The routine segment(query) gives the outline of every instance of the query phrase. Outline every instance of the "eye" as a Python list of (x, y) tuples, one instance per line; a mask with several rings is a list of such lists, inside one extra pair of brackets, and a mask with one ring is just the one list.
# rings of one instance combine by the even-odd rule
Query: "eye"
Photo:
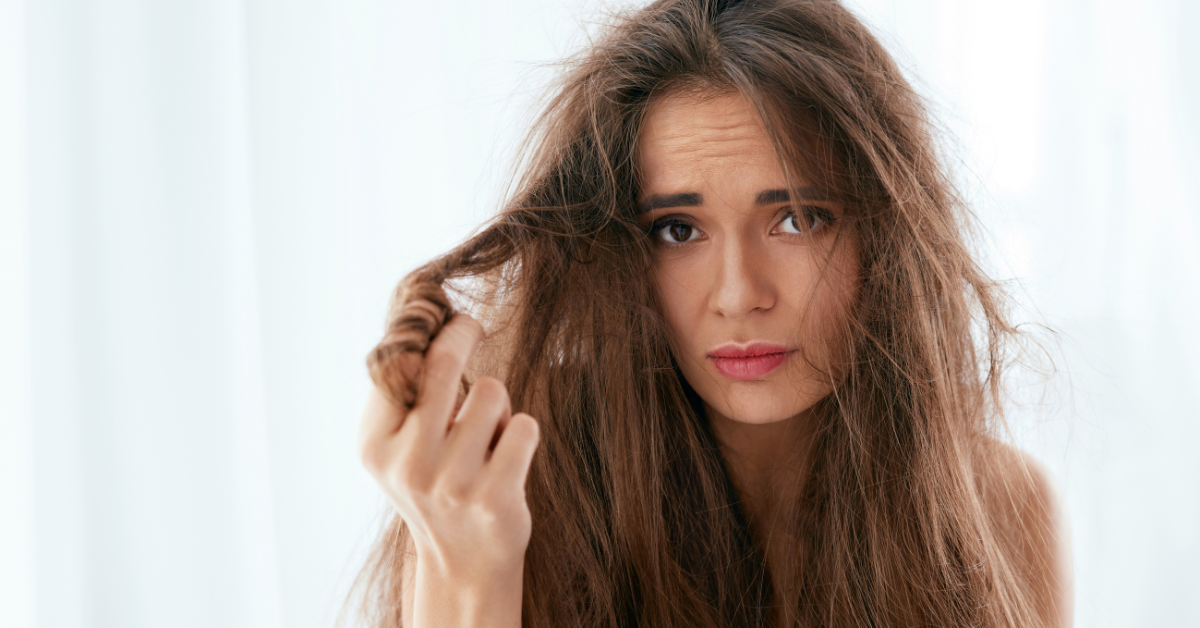
[(781, 231), (790, 234), (815, 233), (830, 223), (834, 222), (835, 218), (831, 213), (822, 208), (814, 206), (801, 206), (799, 213), (790, 208), (780, 224)]
[(689, 222), (676, 218), (669, 218), (658, 221), (651, 226), (650, 233), (665, 244), (681, 244), (698, 239), (701, 233)]

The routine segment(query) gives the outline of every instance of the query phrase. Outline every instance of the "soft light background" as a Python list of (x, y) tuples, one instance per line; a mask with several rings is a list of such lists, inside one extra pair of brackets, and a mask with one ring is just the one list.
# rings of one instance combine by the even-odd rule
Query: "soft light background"
[[(406, 270), (457, 242), (494, 209), (516, 142), (551, 71), (545, 65), (582, 45), (600, 4), (575, 0), (436, 2), (361, 0), (0, 0), (0, 626), (7, 628), (310, 627), (331, 626), (385, 505), (354, 453), (356, 420), (368, 383), (362, 358), (378, 337), (389, 289)], [(1078, 626), (1200, 626), (1200, 357), (1200, 3), (1188, 0), (856, 0), (853, 5), (890, 46), (954, 139), (947, 144), (989, 235), (989, 263), (1014, 286), (1026, 320), (1051, 326), (1057, 376), (1016, 390), (1013, 427), (1021, 443), (1046, 463), (1059, 480), (1073, 535)]]

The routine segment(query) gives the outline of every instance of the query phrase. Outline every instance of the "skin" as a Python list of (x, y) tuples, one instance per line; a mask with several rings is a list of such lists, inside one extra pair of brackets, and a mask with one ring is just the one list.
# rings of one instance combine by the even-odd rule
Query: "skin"
[[(845, 208), (817, 190), (803, 172), (795, 173), (795, 188), (809, 192), (772, 196), (771, 190), (789, 190), (788, 181), (759, 117), (748, 101), (736, 94), (681, 92), (667, 96), (650, 106), (639, 139), (642, 213), (638, 222), (654, 237), (655, 280), (664, 316), (673, 333), (675, 355), (684, 376), (703, 401), (708, 421), (719, 443), (758, 540), (776, 577), (786, 578), (771, 557), (786, 552), (795, 540), (776, 515), (776, 506), (796, 499), (790, 492), (804, 474), (811, 437), (810, 416), (813, 405), (832, 392), (837, 364), (844, 359), (838, 328), (858, 296), (858, 255), (853, 232), (844, 219)], [(735, 380), (719, 371), (710, 353), (730, 343), (743, 347), (758, 341), (785, 347), (789, 355), (783, 364), (761, 377)], [(684, 198), (688, 204), (677, 206), (664, 200)]]
[[(812, 406), (832, 392), (844, 351), (839, 331), (858, 294), (858, 251), (844, 207), (822, 196), (800, 171), (794, 182), (804, 197), (782, 198), (762, 192), (790, 189), (758, 114), (737, 94), (682, 92), (661, 98), (649, 107), (639, 139), (641, 224), (655, 241), (654, 280), (681, 371), (700, 398), (771, 570), (795, 540), (779, 523), (776, 506), (797, 498), (786, 489), (804, 478), (811, 435)], [(479, 379), (456, 414), (459, 379), (484, 332), (478, 322), (460, 313), (434, 338), (426, 355), (422, 395), (407, 413), (393, 406), (377, 391), (372, 391), (360, 428), (360, 455), (411, 530), (415, 559), (404, 562), (403, 626), (520, 626), (523, 560), (531, 529), (523, 485), (538, 441), (537, 421), (525, 414), (512, 414), (504, 385), (492, 378)], [(985, 502), (995, 514), (1003, 539), (1019, 549), (1019, 572), (1031, 578), (1044, 626), (1070, 626), (1069, 570), (1059, 513), (1048, 478), (1039, 465), (998, 442), (995, 450), (981, 453), (1002, 460), (1002, 477), (985, 478)], [(759, 341), (780, 345), (790, 352), (784, 364), (759, 378), (735, 379), (722, 374), (709, 354), (718, 347)]]
[[(538, 424), (529, 414), (512, 414), (507, 391), (501, 382), (488, 376), (477, 380), (459, 408), (457, 402), (459, 383), (467, 361), (483, 338), (483, 326), (467, 315), (456, 315), (439, 333), (426, 352), (421, 393), (410, 411), (395, 408), (377, 389), (372, 390), (360, 427), (360, 456), (410, 529), (416, 561), (405, 561), (403, 601), (403, 625), (424, 627), (520, 626), (523, 564), (532, 526), (523, 488), (539, 435)], [(494, 447), (489, 444), (499, 434)]]
[[(808, 415), (813, 405), (833, 391), (832, 367), (845, 357), (838, 343), (838, 326), (857, 298), (858, 257), (852, 230), (844, 225), (844, 207), (813, 190), (807, 199), (779, 198), (760, 204), (760, 196), (773, 190), (788, 190), (788, 182), (755, 110), (741, 96), (685, 93), (666, 97), (650, 107), (639, 140), (639, 161), (643, 182), (640, 201), (683, 194), (699, 196), (699, 204), (649, 209), (638, 218), (655, 241), (655, 279), (665, 318), (675, 337), (675, 352), (685, 378), (704, 401), (708, 419), (735, 471), (735, 482), (753, 492), (767, 491), (778, 468), (796, 465), (787, 453), (806, 450)], [(782, 366), (760, 378), (739, 381), (722, 374), (708, 353), (728, 343), (770, 342), (791, 351)], [(796, 188), (812, 188), (802, 173), (798, 173)]]
[[(846, 351), (838, 339), (842, 323), (857, 299), (859, 267), (855, 235), (842, 206), (819, 195), (759, 203), (761, 192), (789, 187), (759, 115), (745, 98), (731, 93), (678, 92), (650, 106), (639, 140), (639, 162), (643, 179), (641, 224), (655, 239), (655, 279), (664, 316), (674, 335), (674, 351), (685, 378), (700, 396), (768, 565), (778, 578), (793, 577), (777, 571), (778, 559), (796, 541), (781, 524), (776, 506), (797, 498), (784, 487), (801, 485), (812, 435), (810, 418), (813, 405), (831, 392)], [(1048, 474), (1035, 460), (1001, 443), (989, 440), (979, 454), (999, 462), (997, 476), (984, 478), (985, 507), (992, 513), (1002, 540), (1016, 549), (1018, 573), (1027, 577), (1043, 626), (1071, 626), (1070, 570), (1061, 515)], [(723, 344), (767, 341), (796, 351), (782, 366), (760, 378), (741, 381), (722, 374), (709, 354)], [(685, 206), (656, 207), (655, 199), (688, 199)], [(795, 172), (796, 188), (810, 188), (810, 178)], [(803, 217), (799, 230), (794, 219)]]

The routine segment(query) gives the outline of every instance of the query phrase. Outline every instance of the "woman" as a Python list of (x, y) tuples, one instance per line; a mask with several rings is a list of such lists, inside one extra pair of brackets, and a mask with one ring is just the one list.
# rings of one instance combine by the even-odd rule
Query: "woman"
[[(1003, 296), (972, 260), (964, 241), (966, 214), (938, 161), (921, 104), (888, 55), (860, 22), (834, 0), (663, 0), (623, 18), (572, 64), (530, 141), (526, 173), (504, 212), (470, 241), (408, 276), (396, 292), (386, 337), (367, 360), (377, 389), (362, 419), (362, 458), (398, 510), (362, 580), (369, 623), (382, 626), (1056, 626), (1069, 624), (1068, 586), (1052, 497), (1042, 471), (993, 437), (999, 426), (1000, 380), (1015, 332), (1003, 315)], [(447, 287), (473, 315), (455, 313)]]

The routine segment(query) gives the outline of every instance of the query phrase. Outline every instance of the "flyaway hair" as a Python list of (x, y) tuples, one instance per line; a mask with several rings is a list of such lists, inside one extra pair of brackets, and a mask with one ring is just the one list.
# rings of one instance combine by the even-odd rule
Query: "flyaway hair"
[[(1004, 316), (1005, 297), (974, 261), (967, 244), (968, 215), (938, 157), (926, 112), (892, 59), (862, 23), (835, 0), (664, 0), (622, 15), (569, 64), (526, 146), (525, 168), (501, 213), (462, 246), (416, 270), (399, 285), (389, 313), (386, 335), (368, 358), (371, 377), (399, 406), (412, 404), (424, 349), (456, 306), (472, 308), (489, 333), (472, 373), (498, 376), (507, 385), (513, 408), (538, 418), (543, 436), (526, 487), (534, 527), (526, 558), (522, 622), (536, 628), (789, 626), (872, 627), (944, 626), (1021, 627), (1040, 625), (1025, 571), (1031, 568), (1011, 540), (1025, 533), (995, 503), (1011, 510), (1019, 490), (994, 494), (1001, 456), (992, 437), (999, 424), (1000, 384), (1015, 331)], [(833, 394), (817, 404), (811, 472), (788, 516), (800, 542), (789, 557), (795, 580), (770, 579), (698, 400), (677, 369), (651, 278), (650, 239), (637, 222), (637, 136), (647, 109), (656, 99), (679, 90), (739, 94), (754, 103), (787, 174), (802, 171), (845, 206), (859, 249), (859, 299), (845, 326), (849, 349)], [(400, 626), (402, 562), (411, 559), (404, 523), (394, 516), (358, 582), (363, 616), (370, 626)]]

